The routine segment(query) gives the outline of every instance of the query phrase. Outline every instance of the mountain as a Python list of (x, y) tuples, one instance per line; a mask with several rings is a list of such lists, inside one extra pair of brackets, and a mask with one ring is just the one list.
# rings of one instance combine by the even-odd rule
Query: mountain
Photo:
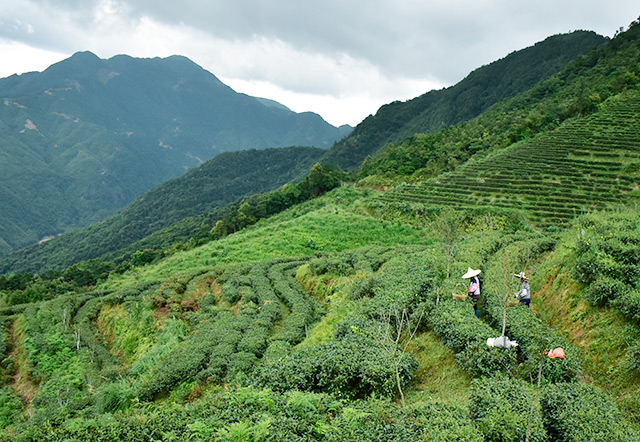
[[(207, 224), (210, 231), (222, 212), (207, 213), (250, 192), (231, 192), (223, 180), (239, 182), (247, 178), (239, 168), (237, 180), (232, 173), (221, 174), (208, 167), (200, 173), (201, 185), (219, 191), (225, 190), (229, 198), (207, 194), (177, 192), (172, 196), (169, 190), (191, 185), (190, 176), (153, 193), (165, 195), (160, 205), (157, 198), (141, 199), (123, 211), (99, 224), (14, 253), (0, 260), (0, 272), (39, 272), (45, 269), (65, 267), (79, 261), (95, 258), (134, 245), (145, 248), (165, 247), (168, 237), (180, 242), (190, 235), (199, 236), (194, 232), (202, 230), (198, 225)], [(461, 83), (446, 91), (435, 91), (404, 104), (391, 104), (389, 109), (395, 108), (399, 111), (395, 117), (396, 124), (403, 121), (404, 130), (437, 110), (448, 109), (460, 115), (474, 113), (507, 89), (513, 91), (516, 86), (531, 83), (542, 72), (549, 76), (549, 65), (554, 66), (569, 57), (563, 52), (574, 53), (576, 48), (602, 41), (601, 37), (589, 32), (579, 32), (549, 38), (535, 46), (509, 55), (504, 59), (474, 71)], [(387, 168), (392, 164), (399, 164), (388, 173), (400, 178), (400, 167), (403, 171), (414, 170), (407, 162), (434, 161), (436, 155), (417, 142), (415, 149), (408, 154), (390, 144), (363, 165), (361, 173), (376, 174), (380, 167)], [(452, 146), (458, 146), (460, 139), (469, 135), (460, 133), (453, 127), (448, 138), (439, 133), (435, 137), (443, 140), (441, 149), (461, 161), (462, 157)], [(172, 233), (165, 232), (154, 235), (154, 239), (142, 241), (144, 236), (165, 228), (184, 217), (195, 217), (173, 228)], [(362, 130), (367, 131), (373, 127), (365, 120), (353, 133), (333, 147), (328, 153), (340, 148), (341, 143), (348, 143)], [(256, 193), (273, 189), (287, 182), (269, 172), (268, 176), (274, 180), (274, 186), (254, 187)], [(235, 158), (245, 157), (244, 153), (211, 164), (223, 164), (228, 161), (239, 163)], [(424, 104), (435, 97), (440, 101), (436, 105), (423, 110)], [(150, 206), (167, 208), (160, 213), (150, 210)], [(480, 125), (476, 131), (482, 134), (491, 132)], [(407, 161), (396, 158), (398, 150), (407, 157)], [(468, 102), (465, 108), (460, 97), (467, 97)], [(533, 65), (537, 67), (532, 74), (526, 70)], [(472, 99), (476, 96), (480, 97), (481, 106)], [(378, 122), (386, 120), (377, 116), (372, 118)], [(476, 151), (468, 148), (467, 157)], [(351, 149), (346, 154), (358, 157)], [(191, 207), (189, 212), (182, 210), (186, 206)], [(260, 173), (258, 167), (251, 173)], [(434, 168), (436, 174), (443, 170)], [(510, 124), (508, 130), (517, 126)], [(291, 164), (283, 158), (283, 163)], [(544, 70), (538, 66), (547, 66)], [(489, 124), (493, 124), (493, 115)], [(494, 78), (493, 84), (488, 79)]]
[(531, 88), (537, 83), (562, 69), (569, 61), (603, 43), (607, 39), (590, 31), (576, 31), (571, 33), (552, 36), (532, 46), (512, 53), (501, 59), (473, 71), (464, 79), (452, 87), (440, 90), (435, 90), (405, 102), (395, 102), (382, 106), (375, 115), (367, 117), (347, 136), (334, 145), (326, 154), (323, 161), (348, 169), (358, 168), (366, 157), (374, 154), (387, 143), (399, 141), (406, 137), (452, 125), (474, 118), (494, 104)]
[[(0, 258), (0, 273), (15, 272), (42, 272), (46, 270), (65, 268), (77, 262), (97, 258), (124, 248), (160, 230), (168, 227), (186, 218), (204, 214), (210, 211), (230, 204), (243, 197), (270, 191), (306, 175), (323, 153), (324, 149), (309, 147), (288, 147), (240, 151), (223, 153), (180, 176), (157, 186), (116, 213), (98, 222), (72, 232), (61, 235), (45, 242), (21, 249)], [(190, 229), (189, 234), (194, 235), (196, 229)]]
[(47, 237), (97, 221), (114, 212), (151, 188), (190, 169), (225, 151), (299, 145), (327, 148), (344, 135), (348, 128), (335, 128), (313, 113), (295, 113), (281, 105), (234, 92), (210, 73), (183, 56), (139, 60), (122, 54), (105, 61), (88, 52), (81, 52), (40, 72), (36, 72), (0, 79), (0, 175), (4, 178), (0, 193), (0, 255)]
[[(640, 56), (640, 31), (637, 26), (632, 26), (628, 31), (569, 62), (565, 68), (521, 94), (496, 104), (475, 119), (435, 132), (408, 137), (397, 143), (390, 143), (365, 161), (359, 173), (360, 185), (385, 186), (402, 183), (416, 183), (435, 178), (446, 172), (453, 172), (473, 156), (479, 162), (484, 155), (509, 147), (515, 143), (529, 141), (536, 144), (535, 136), (560, 128), (563, 123), (575, 120), (574, 124), (579, 128), (583, 127), (589, 136), (583, 137), (576, 147), (600, 143), (599, 133), (608, 126), (608, 116), (590, 132), (591, 122), (584, 117), (600, 110), (605, 101), (620, 94), (636, 90), (638, 86), (637, 60)], [(636, 110), (631, 101), (629, 110), (625, 110), (617, 117), (612, 117), (620, 126), (627, 148), (634, 146), (633, 120)], [(539, 161), (534, 153), (523, 154), (523, 161)], [(586, 156), (589, 161), (594, 161), (607, 153)], [(622, 155), (622, 163), (630, 162), (633, 156)], [(561, 159), (549, 156), (541, 162), (550, 162)], [(617, 172), (624, 176), (633, 168), (629, 165), (630, 169)], [(553, 173), (561, 173), (567, 169), (558, 168)], [(617, 153), (611, 152), (610, 156), (615, 160)], [(590, 175), (599, 176), (595, 171)], [(514, 163), (513, 168), (521, 167)], [(625, 114), (630, 120), (624, 120)], [(566, 134), (560, 137), (572, 137)], [(587, 162), (587, 166), (596, 166)], [(617, 167), (612, 164), (612, 171)]]

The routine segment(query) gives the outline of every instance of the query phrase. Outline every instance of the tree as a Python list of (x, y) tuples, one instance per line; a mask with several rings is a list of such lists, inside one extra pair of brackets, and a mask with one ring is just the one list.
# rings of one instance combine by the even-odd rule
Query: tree
[(433, 230), (441, 241), (441, 246), (446, 259), (446, 278), (450, 278), (450, 265), (455, 253), (456, 248), (461, 239), (464, 232), (464, 226), (461, 216), (454, 210), (450, 208), (443, 208), (432, 223)]
[(228, 231), (228, 230), (227, 226), (223, 220), (218, 220), (215, 225), (213, 229), (211, 231), (211, 236), (216, 239), (219, 239), (227, 235)]
[(438, 304), (440, 299), (440, 293), (443, 280), (450, 278), (450, 267), (456, 251), (457, 246), (461, 240), (464, 232), (464, 227), (462, 219), (460, 215), (450, 208), (443, 208), (431, 224), (432, 229), (440, 240), (441, 247), (446, 260), (446, 275), (439, 278), (439, 285), (437, 290), (438, 294), (436, 303)]
[(408, 313), (406, 308), (401, 310), (394, 308), (390, 311), (382, 310), (380, 314), (382, 321), (379, 325), (378, 336), (383, 349), (389, 356), (393, 362), (397, 388), (401, 399), (402, 407), (406, 406), (405, 398), (402, 388), (400, 372), (400, 368), (407, 355), (408, 346), (415, 335), (422, 319), (424, 311), (421, 312), (417, 320), (413, 321)]

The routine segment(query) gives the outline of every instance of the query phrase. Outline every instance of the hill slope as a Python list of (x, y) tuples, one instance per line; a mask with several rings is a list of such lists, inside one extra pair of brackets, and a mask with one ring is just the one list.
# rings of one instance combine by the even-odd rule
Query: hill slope
[(305, 175), (323, 153), (322, 149), (310, 147), (288, 147), (223, 153), (181, 176), (160, 185), (138, 198), (118, 212), (101, 221), (73, 232), (67, 233), (43, 243), (24, 248), (0, 258), (0, 273), (42, 272), (46, 270), (65, 268), (78, 262), (100, 257), (108, 253), (117, 251), (181, 220), (225, 206), (245, 196), (267, 192)]
[(605, 39), (592, 32), (578, 31), (570, 34), (552, 36), (533, 46), (510, 54), (502, 59), (477, 69), (457, 84), (449, 88), (437, 91), (431, 91), (421, 96), (405, 102), (395, 102), (381, 107), (376, 114), (365, 119), (348, 136), (341, 140), (326, 153), (324, 161), (349, 169), (358, 168), (367, 156), (374, 154), (387, 143), (398, 141), (405, 137), (437, 129), (472, 119), (494, 104), (531, 88), (537, 83), (562, 69), (569, 61), (603, 43)]
[(0, 79), (0, 157), (0, 174), (3, 178), (0, 200), (0, 254), (37, 241), (44, 236), (58, 234), (104, 218), (154, 186), (176, 176), (224, 151), (297, 145), (327, 147), (344, 135), (344, 130), (333, 127), (316, 114), (308, 113), (297, 114), (282, 106), (277, 106), (234, 91), (211, 74), (184, 57), (175, 56), (164, 59), (137, 59), (122, 55), (104, 60), (84, 51), (43, 71)]
[(582, 213), (626, 202), (631, 197), (636, 198), (640, 178), (637, 172), (640, 166), (640, 142), (638, 135), (640, 128), (640, 94), (633, 92), (614, 97), (604, 103), (601, 110), (587, 117), (572, 119), (555, 130), (507, 148), (470, 161), (459, 167), (455, 171), (421, 183), (394, 187), (380, 196), (383, 201), (403, 204), (407, 202), (463, 208), (480, 206), (499, 207), (522, 210), (534, 225), (546, 227), (565, 223)]

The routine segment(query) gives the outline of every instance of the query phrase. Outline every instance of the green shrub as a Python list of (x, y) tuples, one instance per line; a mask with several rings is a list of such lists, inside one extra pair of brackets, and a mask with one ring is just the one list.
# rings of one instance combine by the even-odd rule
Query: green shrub
[(369, 442), (386, 441), (409, 442), (423, 440), (442, 442), (450, 441), (471, 442), (479, 442), (483, 440), (482, 436), (467, 418), (464, 411), (460, 409), (433, 404), (427, 404), (406, 408), (392, 406), (387, 403), (378, 401), (370, 401), (349, 406), (344, 406), (341, 411), (332, 421), (327, 433), (325, 440), (329, 442)]
[(128, 409), (132, 404), (135, 397), (135, 391), (129, 379), (122, 379), (115, 382), (105, 384), (96, 391), (95, 408), (100, 413), (111, 413), (122, 410)]
[(619, 442), (637, 440), (640, 436), (632, 431), (629, 426), (625, 424), (619, 412), (613, 403), (601, 392), (591, 385), (572, 384), (561, 384), (549, 385), (544, 388), (540, 400), (546, 428), (551, 440), (565, 442)]
[[(334, 340), (314, 346), (295, 350), (278, 359), (265, 360), (259, 372), (259, 384), (277, 391), (300, 390), (326, 392), (349, 398), (364, 398), (374, 395), (381, 397), (394, 397), (397, 391), (394, 363), (389, 355), (382, 350), (380, 339), (370, 322), (358, 322), (351, 319), (341, 326), (342, 331), (338, 331)], [(399, 374), (403, 386), (411, 379), (412, 373), (417, 367), (415, 359), (408, 355), (399, 364)]]
[(547, 438), (540, 406), (534, 387), (523, 381), (502, 376), (488, 377), (473, 380), (470, 407), (470, 417), (487, 440), (498, 442), (518, 441), (525, 440), (528, 432), (530, 442), (545, 442)]
[(514, 368), (517, 361), (517, 354), (515, 349), (502, 349), (487, 347), (486, 342), (487, 338), (500, 336), (500, 332), (492, 328), (487, 324), (475, 317), (472, 306), (470, 302), (448, 299), (441, 299), (439, 305), (431, 311), (427, 318), (428, 325), (454, 353), (457, 361), (463, 369), (473, 376), (484, 376), (499, 372), (503, 372)]
[(5, 386), (0, 389), (0, 429), (3, 429), (12, 424), (18, 419), (22, 411), (23, 406), (21, 400), (9, 386)]

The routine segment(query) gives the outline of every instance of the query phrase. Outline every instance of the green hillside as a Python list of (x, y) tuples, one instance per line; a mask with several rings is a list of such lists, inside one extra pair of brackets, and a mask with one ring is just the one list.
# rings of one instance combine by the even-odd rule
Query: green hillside
[(634, 92), (613, 97), (602, 105), (602, 109), (587, 117), (571, 119), (557, 129), (534, 138), (469, 161), (454, 171), (422, 183), (395, 187), (386, 192), (379, 198), (383, 201), (398, 204), (415, 203), (423, 205), (442, 205), (459, 208), (485, 206), (522, 210), (534, 226), (545, 227), (564, 224), (582, 213), (598, 210), (637, 199), (639, 161), (640, 155), (640, 118), (640, 94)]
[(464, 79), (452, 87), (440, 90), (435, 90), (405, 102), (395, 102), (382, 106), (375, 115), (370, 116), (357, 125), (353, 132), (335, 144), (326, 154), (324, 160), (347, 169), (357, 169), (368, 156), (373, 155), (387, 143), (396, 142), (414, 134), (427, 132), (469, 120), (481, 114), (492, 105), (525, 91), (559, 71), (570, 61), (580, 55), (590, 51), (604, 42), (605, 38), (592, 32), (578, 31), (572, 33), (552, 36), (534, 46), (511, 53), (502, 59), (481, 67), (472, 72)]
[[(209, 209), (220, 205), (216, 203), (209, 205), (209, 196), (191, 193), (177, 198), (162, 198), (162, 205), (155, 204), (153, 196), (148, 196), (152, 201), (142, 204), (142, 199), (115, 216), (79, 232), (13, 254), (0, 261), (0, 272), (40, 272), (46, 269), (65, 267), (79, 261), (98, 257), (124, 249), (131, 255), (138, 249), (157, 249), (166, 247), (168, 242), (188, 241), (190, 236), (203, 236), (188, 230), (203, 230), (202, 225), (208, 225), (211, 230), (222, 214)], [(434, 91), (405, 104), (393, 104), (389, 115), (393, 115), (394, 138), (406, 133), (413, 135), (417, 131), (470, 118), (502, 97), (510, 96), (535, 84), (539, 79), (548, 77), (566, 64), (569, 59), (602, 42), (602, 38), (591, 32), (576, 32), (571, 34), (554, 36), (530, 48), (513, 53), (503, 59), (472, 72), (464, 81), (445, 91)], [(447, 155), (455, 158), (453, 165), (463, 161), (487, 144), (509, 143), (513, 136), (514, 127), (506, 122), (496, 125), (496, 114), (507, 111), (512, 115), (511, 120), (530, 119), (527, 114), (541, 111), (533, 108), (536, 102), (528, 98), (514, 100), (489, 113), (489, 117), (480, 117), (471, 123), (471, 130), (464, 127), (458, 130), (437, 132), (434, 137), (445, 140), (441, 148)], [(391, 145), (384, 148), (380, 155), (367, 161), (361, 175), (379, 175), (380, 164), (388, 170), (384, 173), (399, 176), (410, 168), (419, 168), (413, 163), (423, 161), (427, 155), (433, 163), (429, 150), (415, 151), (422, 148), (419, 135), (416, 148), (407, 155), (412, 163), (408, 165), (404, 159), (388, 158), (401, 149)], [(386, 132), (380, 128), (386, 124), (382, 110), (375, 119), (374, 127), (365, 121), (344, 142), (349, 143), (358, 137), (359, 131), (369, 131), (377, 136)], [(138, 242), (143, 237), (185, 216), (198, 216), (175, 226), (172, 230)], [(491, 137), (477, 142), (473, 139), (460, 149), (460, 140), (482, 134), (488, 131), (497, 133)], [(547, 89), (546, 100), (563, 101), (562, 88)], [(446, 117), (440, 125), (425, 124), (441, 112), (453, 112), (454, 116)], [(575, 71), (582, 67), (583, 63), (576, 63), (563, 78), (571, 77)], [(163, 188), (162, 192), (184, 193), (173, 186)], [(228, 203), (244, 193), (238, 191), (229, 193)], [(203, 176), (232, 179), (227, 174), (221, 177), (206, 172)], [(149, 209), (149, 203), (165, 209), (160, 212)], [(282, 184), (287, 175), (274, 181), (274, 188)], [(438, 175), (443, 169), (439, 166), (429, 172)], [(357, 153), (349, 150), (349, 158), (358, 159)], [(540, 94), (538, 85), (529, 95)], [(341, 151), (337, 144), (331, 151)], [(455, 143), (458, 152), (448, 143)], [(400, 164), (390, 171), (391, 164)], [(272, 178), (273, 169), (266, 174)], [(329, 161), (329, 157), (324, 156), (322, 161)], [(254, 192), (267, 189), (254, 188)], [(212, 193), (211, 198), (220, 198)], [(557, 118), (567, 118), (568, 114)], [(183, 209), (187, 204), (189, 211)], [(214, 189), (219, 190), (216, 183)]]
[[(117, 252), (160, 230), (172, 225), (183, 219), (218, 209), (219, 213), (226, 206), (245, 196), (267, 192), (305, 175), (322, 154), (323, 149), (308, 147), (288, 147), (223, 153), (181, 176), (158, 186), (137, 199), (120, 211), (104, 220), (73, 232), (62, 235), (49, 241), (26, 248), (0, 258), (0, 273), (10, 273), (41, 272), (53, 269), (62, 269), (78, 262), (101, 257), (109, 253), (119, 256)], [(190, 228), (188, 234), (195, 235), (194, 229)]]
[(350, 128), (335, 128), (313, 113), (295, 113), (282, 106), (277, 106), (234, 91), (208, 72), (184, 57), (138, 59), (122, 55), (103, 60), (88, 52), (81, 52), (42, 71), (0, 79), (0, 175), (3, 181), (0, 191), (0, 255), (37, 242), (44, 237), (60, 234), (98, 221), (115, 212), (150, 189), (195, 167), (222, 152), (298, 145), (328, 148)]
[[(183, 245), (163, 243), (164, 250), (138, 250), (125, 265), (93, 260), (76, 264), (58, 273), (0, 275), (0, 439), (15, 441), (418, 441), (640, 441), (640, 238), (636, 183), (638, 144), (640, 23), (634, 22), (630, 29), (524, 94), (500, 103), (472, 121), (391, 144), (362, 167), (361, 185), (339, 181), (335, 170), (315, 164), (303, 180), (225, 207), (225, 215), (182, 219), (196, 233)], [(470, 268), (480, 269), (481, 293), (478, 316), (470, 299), (458, 299), (470, 282), (460, 277)], [(532, 295), (530, 309), (516, 301), (519, 271), (529, 275)], [(504, 336), (519, 344), (510, 348), (491, 347), (489, 339)], [(380, 190), (369, 186), (406, 181), (413, 183)], [(187, 235), (190, 229), (172, 226), (152, 234), (161, 236), (173, 228)], [(550, 358), (549, 351), (562, 348), (564, 358)], [(427, 164), (434, 152), (443, 164)], [(163, 253), (162, 259), (147, 259), (150, 252)], [(422, 153), (410, 164), (410, 152)]]
[[(343, 187), (230, 236), (107, 280), (88, 292), (69, 293), (43, 302), (3, 308), (5, 359), (2, 421), (6, 436), (14, 440), (169, 440), (179, 438), (234, 440), (289, 439), (296, 440), (413, 440), (426, 437), (443, 440), (519, 440), (529, 431), (531, 440), (633, 440), (639, 419), (637, 398), (629, 392), (637, 389), (640, 378), (633, 352), (626, 350), (640, 330), (637, 319), (618, 316), (615, 323), (591, 324), (591, 337), (607, 327), (624, 328), (629, 339), (617, 339), (617, 378), (603, 375), (605, 361), (593, 345), (586, 347), (576, 329), (560, 327), (551, 305), (565, 298), (570, 287), (576, 317), (583, 321), (619, 311), (616, 304), (590, 304), (590, 289), (566, 255), (580, 252), (573, 229), (563, 236), (494, 228), (509, 217), (496, 211), (491, 220), (460, 231), (448, 279), (444, 273), (443, 241), (434, 227), (448, 216), (444, 212), (425, 228), (364, 216), (370, 192)], [(507, 307), (507, 335), (521, 344), (519, 351), (486, 347), (485, 339), (501, 335), (503, 290), (514, 290), (513, 268), (535, 275), (533, 308)], [(481, 317), (477, 319), (469, 302), (451, 300), (451, 290), (465, 290), (459, 277), (469, 265), (482, 266), (484, 292)], [(568, 358), (556, 361), (542, 356), (542, 349), (563, 346)], [(392, 352), (397, 329), (401, 333), (403, 351)], [(539, 368), (542, 374), (540, 391), (536, 381)], [(588, 438), (575, 438), (589, 427)], [(627, 238), (637, 237), (637, 230), (629, 230)], [(32, 417), (21, 423), (23, 411)], [(638, 219), (635, 210), (626, 217)]]

